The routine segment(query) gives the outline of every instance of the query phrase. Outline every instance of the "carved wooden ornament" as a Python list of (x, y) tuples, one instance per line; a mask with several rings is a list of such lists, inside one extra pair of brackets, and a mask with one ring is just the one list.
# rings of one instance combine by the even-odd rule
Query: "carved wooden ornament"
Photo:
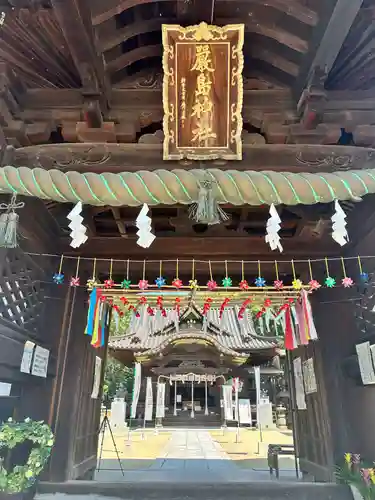
[(242, 127), (243, 82), (242, 78), (243, 62), (244, 24), (228, 25), (223, 27), (211, 26), (203, 22), (199, 25), (184, 28), (178, 25), (163, 25), (163, 77), (164, 138), (163, 159), (168, 160), (179, 160), (185, 158), (196, 160), (210, 160), (215, 159), (242, 160), (241, 134)]

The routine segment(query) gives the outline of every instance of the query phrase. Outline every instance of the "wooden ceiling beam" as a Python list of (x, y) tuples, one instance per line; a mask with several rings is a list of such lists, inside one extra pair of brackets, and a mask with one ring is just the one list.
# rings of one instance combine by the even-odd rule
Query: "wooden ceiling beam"
[(295, 97), (298, 102), (305, 97), (304, 94), (308, 93), (310, 82), (313, 77), (316, 70), (319, 69), (327, 76), (332, 68), (346, 38), (364, 1), (362, 0), (325, 0), (322, 4), (322, 11), (319, 24), (316, 26), (312, 41), (310, 45), (310, 50), (301, 69), (300, 75), (296, 82), (293, 90)]
[(126, 238), (128, 237), (125, 224), (121, 217), (120, 210), (118, 207), (111, 207), (111, 211), (116, 224), (119, 232), (122, 238)]
[(94, 35), (91, 19), (91, 12), (89, 0), (51, 0), (52, 5), (57, 19), (68, 45), (76, 67), (81, 79), (84, 100), (100, 100), (102, 109), (106, 107), (109, 97), (108, 93), (109, 89), (106, 79), (103, 61), (101, 57), (96, 53)]
[[(247, 2), (249, 6), (253, 3), (262, 5), (266, 8), (272, 8), (305, 24), (312, 26), (316, 24), (318, 20), (317, 13), (311, 9), (294, 0), (267, 0), (266, 4), (263, 0), (251, 0)], [(104, 3), (103, 0), (92, 0), (92, 10), (93, 24), (98, 25), (108, 20), (122, 12), (138, 5), (147, 4), (157, 2), (168, 1), (170, 0), (106, 0)], [(219, 1), (224, 1), (234, 3), (242, 0), (216, 0)]]

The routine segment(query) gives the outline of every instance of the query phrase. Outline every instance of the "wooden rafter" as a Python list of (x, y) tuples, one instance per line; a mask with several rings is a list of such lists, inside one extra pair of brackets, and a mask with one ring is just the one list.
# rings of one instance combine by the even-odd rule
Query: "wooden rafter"
[[(94, 25), (98, 25), (127, 10), (138, 5), (151, 3), (169, 0), (108, 0), (104, 2), (101, 0), (92, 0), (93, 5), (92, 8), (93, 21)], [(294, 0), (268, 0), (266, 5), (263, 0), (252, 0), (248, 3), (260, 4), (263, 5), (267, 8), (271, 8), (281, 12), (303, 23), (313, 26), (317, 23), (317, 15), (314, 11)], [(239, 0), (215, 0), (218, 1), (229, 1), (231, 4)]]
[(311, 44), (311, 48), (294, 88), (295, 96), (298, 101), (301, 97), (302, 93), (309, 84), (309, 82), (317, 68), (321, 69), (327, 75), (333, 66), (345, 40), (362, 5), (363, 0), (325, 0), (324, 5), (324, 11), (319, 23), (315, 30), (314, 43)]

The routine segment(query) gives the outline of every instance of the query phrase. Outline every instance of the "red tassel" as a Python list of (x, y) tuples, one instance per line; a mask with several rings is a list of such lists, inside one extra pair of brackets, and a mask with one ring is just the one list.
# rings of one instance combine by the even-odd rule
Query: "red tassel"
[(230, 301), (230, 299), (229, 298), (225, 298), (222, 304), (221, 305), (219, 314), (219, 318), (222, 319), (223, 314), (226, 306), (227, 306)]
[(288, 307), (285, 310), (285, 339), (284, 341), (285, 345), (285, 349), (289, 350), (293, 350), (295, 347), (293, 337), (292, 322), (290, 306), (286, 306)]

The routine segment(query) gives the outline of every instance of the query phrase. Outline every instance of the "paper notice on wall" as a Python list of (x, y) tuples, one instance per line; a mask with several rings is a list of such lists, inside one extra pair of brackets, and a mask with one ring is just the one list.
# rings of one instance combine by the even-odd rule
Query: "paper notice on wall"
[(358, 358), (359, 365), (362, 381), (364, 385), (375, 384), (375, 374), (373, 360), (371, 350), (370, 342), (366, 342), (356, 345), (356, 349)]
[(164, 418), (165, 414), (165, 383), (158, 383), (157, 386), (157, 390), (156, 411), (156, 418)]
[(297, 409), (301, 410), (305, 410), (306, 408), (305, 394), (303, 380), (302, 365), (301, 358), (299, 357), (293, 360), (294, 375), (295, 383), (295, 392)]
[(24, 373), (30, 373), (33, 356), (35, 345), (34, 343), (30, 341), (26, 341), (24, 347), (24, 349), (22, 358), (21, 362), (20, 371)]
[(222, 385), (224, 413), (224, 417), (226, 421), (233, 421), (233, 412), (232, 391), (232, 385)]
[(94, 375), (92, 392), (91, 397), (93, 399), (97, 399), (99, 395), (100, 387), (101, 373), (102, 359), (96, 355), (95, 362)]
[(31, 373), (35, 376), (46, 378), (47, 376), (49, 356), (49, 350), (41, 347), (42, 346), (36, 346), (35, 349)]
[(249, 399), (239, 399), (239, 420), (240, 424), (252, 424), (251, 404)]
[(145, 407), (145, 411), (144, 420), (147, 421), (152, 421), (153, 415), (153, 398), (152, 381), (151, 377), (147, 377), (146, 384), (146, 392)]
[(317, 391), (317, 386), (314, 367), (314, 363), (313, 358), (310, 358), (303, 362), (303, 376), (305, 392), (306, 396), (308, 394), (316, 393)]

